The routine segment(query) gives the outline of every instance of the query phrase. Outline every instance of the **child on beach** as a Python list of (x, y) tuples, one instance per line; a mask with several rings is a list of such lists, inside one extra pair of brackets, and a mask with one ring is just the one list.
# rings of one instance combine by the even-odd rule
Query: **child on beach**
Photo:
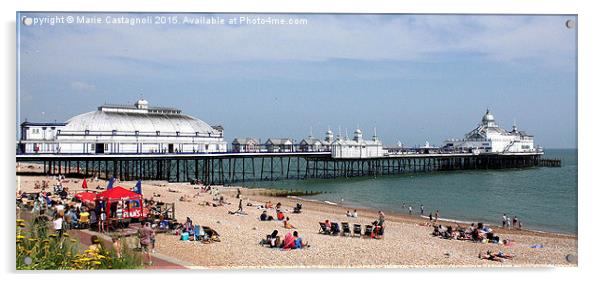
[(289, 221), (290, 221), (289, 217), (286, 217), (286, 218), (284, 222), (284, 228), (287, 229), (296, 229), (295, 227), (291, 225)]
[(113, 237), (112, 238), (112, 244), (113, 250), (114, 250), (117, 257), (117, 258), (121, 258), (122, 256), (122, 250), (121, 241), (119, 237), (115, 236)]

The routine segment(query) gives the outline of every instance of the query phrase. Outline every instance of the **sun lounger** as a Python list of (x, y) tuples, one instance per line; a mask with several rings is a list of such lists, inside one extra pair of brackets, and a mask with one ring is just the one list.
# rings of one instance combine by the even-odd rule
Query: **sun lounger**
[(373, 226), (371, 225), (365, 225), (365, 230), (364, 235), (370, 237), (371, 237), (373, 229)]
[(319, 222), (320, 227), (319, 234), (324, 234), (329, 235), (331, 234), (331, 230), (328, 228), (324, 222)]
[(339, 226), (338, 223), (332, 222), (331, 225), (331, 229), (332, 235), (339, 235), (341, 231)]
[(350, 227), (348, 222), (343, 222), (341, 223), (342, 227), (342, 235), (346, 235), (347, 236), (351, 235), (351, 232)]
[(357, 235), (357, 236), (361, 237), (361, 230), (362, 232), (361, 224), (354, 224), (353, 235), (353, 236)]

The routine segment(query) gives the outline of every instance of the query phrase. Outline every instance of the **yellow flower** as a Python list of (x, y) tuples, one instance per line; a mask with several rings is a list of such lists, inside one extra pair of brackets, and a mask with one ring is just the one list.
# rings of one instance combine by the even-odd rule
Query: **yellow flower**
[(50, 240), (47, 239), (43, 240), (43, 243), (49, 243), (49, 241)]
[(56, 237), (59, 235), (55, 234), (51, 234), (48, 236), (52, 237)]
[(70, 239), (71, 242), (77, 242), (77, 240), (75, 239)]
[(96, 261), (94, 262), (96, 265), (100, 265), (102, 263), (100, 261)]
[(23, 223), (19, 224), (18, 223), (18, 227), (25, 227), (27, 226)]
[(25, 221), (22, 219), (17, 219), (16, 222), (18, 223), (22, 223)]
[(69, 237), (71, 236), (67, 233), (64, 233), (63, 236), (65, 237)]
[(38, 240), (37, 238), (29, 238), (28, 240), (32, 242), (34, 242)]
[(22, 243), (21, 242), (21, 240), (16, 240), (16, 244)]
[(26, 237), (22, 235), (19, 235), (15, 238), (19, 239), (23, 239)]

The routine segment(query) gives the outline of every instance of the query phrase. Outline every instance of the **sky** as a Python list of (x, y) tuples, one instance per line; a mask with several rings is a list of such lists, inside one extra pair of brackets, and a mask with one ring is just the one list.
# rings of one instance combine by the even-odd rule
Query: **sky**
[[(237, 137), (255, 137), (264, 140), (271, 137), (290, 137), (299, 141), (310, 134), (322, 138), (327, 129), (350, 135), (359, 126), (367, 138), (376, 132), (386, 145), (394, 145), (399, 141), (409, 147), (429, 143), (440, 146), (446, 138), (460, 138), (477, 126), (486, 110), (490, 109), (501, 126), (509, 130), (515, 120), (519, 129), (535, 135), (535, 143), (546, 148), (576, 148), (577, 129), (576, 50), (577, 27), (568, 28), (567, 20), (577, 21), (577, 17), (570, 15), (393, 15), (305, 14), (111, 14), (101, 13), (18, 13), (17, 17), (18, 67), (18, 91), (17, 122), (63, 122), (78, 114), (95, 110), (101, 104), (132, 104), (142, 96), (150, 105), (175, 107), (212, 125), (222, 124), (227, 142)], [(122, 17), (140, 20), (149, 16), (151, 23), (127, 24), (112, 22)], [(185, 19), (207, 20), (224, 18), (225, 24), (183, 23)], [(77, 16), (100, 19), (96, 24), (77, 23)], [(297, 24), (272, 24), (264, 22), (277, 19), (301, 22)], [(239, 23), (240, 17), (250, 18), (246, 23)], [(67, 23), (69, 15), (73, 17), (74, 23)]]

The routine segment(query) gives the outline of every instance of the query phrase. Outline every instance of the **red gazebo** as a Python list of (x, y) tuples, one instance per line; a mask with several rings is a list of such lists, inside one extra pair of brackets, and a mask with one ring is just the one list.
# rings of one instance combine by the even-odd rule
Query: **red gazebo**
[[(143, 197), (139, 194), (119, 186), (113, 188), (97, 194), (96, 199), (97, 202), (102, 201), (107, 204), (104, 207), (108, 219), (121, 219), (136, 218), (140, 219), (144, 217), (143, 208)], [(117, 212), (117, 206), (121, 201), (121, 217)], [(115, 209), (115, 216), (111, 216), (111, 211)]]

